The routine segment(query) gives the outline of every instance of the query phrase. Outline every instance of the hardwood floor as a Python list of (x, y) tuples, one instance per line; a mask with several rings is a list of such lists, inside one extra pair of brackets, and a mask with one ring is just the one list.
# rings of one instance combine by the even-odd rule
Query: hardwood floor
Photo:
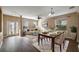
[(1, 48), (0, 49), (1, 52), (39, 52), (39, 50), (35, 48), (32, 44), (31, 40), (27, 38), (15, 36), (13, 37), (9, 37), (5, 39), (4, 40)]
[(78, 49), (78, 44), (75, 40), (67, 39), (69, 40), (69, 44), (68, 47), (67, 52), (79, 52)]

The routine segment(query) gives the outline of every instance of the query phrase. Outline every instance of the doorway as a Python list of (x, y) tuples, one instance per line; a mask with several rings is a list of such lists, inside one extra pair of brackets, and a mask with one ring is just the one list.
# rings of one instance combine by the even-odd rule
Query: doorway
[(7, 25), (8, 29), (7, 28), (8, 31), (7, 32), (8, 36), (18, 35), (19, 33), (19, 29), (18, 22), (16, 21), (8, 21), (7, 23), (8, 27)]

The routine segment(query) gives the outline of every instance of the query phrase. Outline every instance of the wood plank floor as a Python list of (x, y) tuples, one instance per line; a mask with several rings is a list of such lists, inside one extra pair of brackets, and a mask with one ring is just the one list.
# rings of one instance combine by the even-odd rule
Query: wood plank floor
[(69, 40), (69, 44), (68, 47), (67, 52), (79, 52), (78, 49), (78, 45), (76, 41), (75, 40), (67, 39)]
[(1, 52), (38, 52), (40, 51), (33, 46), (31, 41), (29, 40), (31, 39), (27, 39), (23, 37), (24, 38), (15, 36), (13, 37), (9, 37), (5, 39), (4, 40), (1, 48), (0, 49)]

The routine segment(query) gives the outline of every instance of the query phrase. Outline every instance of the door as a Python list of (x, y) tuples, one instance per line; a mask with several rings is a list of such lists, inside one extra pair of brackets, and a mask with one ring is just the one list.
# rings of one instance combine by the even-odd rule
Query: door
[(8, 21), (8, 29), (7, 33), (8, 31), (8, 36), (14, 35), (18, 35), (19, 31), (18, 26), (18, 22), (16, 21)]

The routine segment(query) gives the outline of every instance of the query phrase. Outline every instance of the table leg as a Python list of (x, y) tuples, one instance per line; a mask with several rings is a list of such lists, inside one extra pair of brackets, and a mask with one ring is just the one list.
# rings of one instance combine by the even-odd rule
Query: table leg
[(62, 45), (60, 45), (60, 53), (62, 50)]
[(54, 38), (52, 38), (51, 43), (51, 47), (53, 53), (54, 51)]

